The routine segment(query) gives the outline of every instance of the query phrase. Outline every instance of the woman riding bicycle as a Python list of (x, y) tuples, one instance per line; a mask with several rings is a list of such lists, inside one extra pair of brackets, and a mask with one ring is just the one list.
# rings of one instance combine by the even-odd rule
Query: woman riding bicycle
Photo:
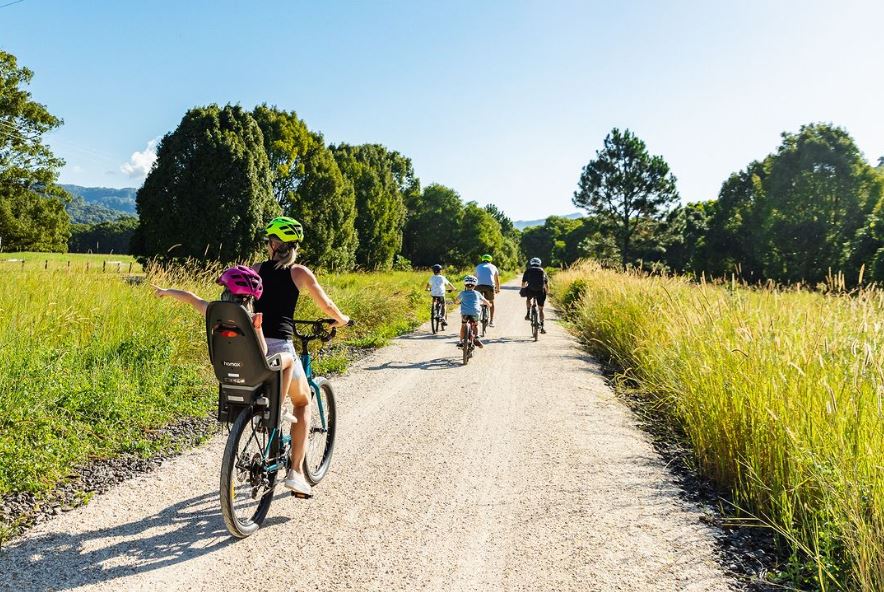
[(314, 273), (306, 267), (295, 263), (299, 244), (304, 238), (303, 226), (296, 220), (289, 217), (276, 217), (265, 229), (268, 256), (268, 260), (252, 267), (262, 277), (263, 293), (255, 304), (256, 311), (263, 314), (263, 328), (268, 347), (268, 354), (287, 353), (294, 359), (293, 375), (289, 391), (296, 422), (291, 425), (291, 467), (284, 482), (286, 488), (308, 496), (312, 496), (312, 488), (302, 473), (310, 422), (309, 413), (310, 389), (303, 367), (292, 343), (294, 328), (293, 318), (299, 295), (303, 292), (310, 296), (324, 314), (336, 320), (335, 327), (345, 326), (349, 321), (349, 317), (343, 314), (320, 286)]

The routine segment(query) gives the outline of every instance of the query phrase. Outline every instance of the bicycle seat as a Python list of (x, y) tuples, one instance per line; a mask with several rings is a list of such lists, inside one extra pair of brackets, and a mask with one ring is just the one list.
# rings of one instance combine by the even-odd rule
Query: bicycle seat
[(263, 393), (278, 393), (281, 371), (281, 357), (278, 353), (268, 359), (264, 356), (249, 314), (242, 306), (231, 302), (215, 301), (209, 303), (206, 312), (206, 329), (209, 357), (220, 385), (219, 398), (219, 420), (235, 419), (236, 407), (246, 406), (256, 402)]

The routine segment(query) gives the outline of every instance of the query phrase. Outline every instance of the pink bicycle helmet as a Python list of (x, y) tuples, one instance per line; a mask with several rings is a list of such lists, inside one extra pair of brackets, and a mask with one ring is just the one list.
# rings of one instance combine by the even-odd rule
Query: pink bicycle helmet
[(224, 271), (217, 280), (217, 283), (225, 287), (232, 294), (238, 296), (247, 296), (259, 299), (263, 292), (263, 286), (261, 277), (253, 269), (239, 264)]

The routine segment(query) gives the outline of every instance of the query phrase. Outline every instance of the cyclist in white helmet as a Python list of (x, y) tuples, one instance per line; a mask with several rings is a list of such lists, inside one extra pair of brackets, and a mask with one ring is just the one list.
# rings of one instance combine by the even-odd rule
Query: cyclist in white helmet
[(541, 265), (541, 260), (535, 256), (529, 262), (529, 266), (523, 274), (520, 295), (526, 298), (526, 313), (525, 320), (530, 320), (530, 316), (531, 302), (532, 298), (536, 300), (538, 305), (539, 311), (540, 329), (541, 333), (546, 333), (544, 326), (544, 306), (548, 290), (548, 277)]

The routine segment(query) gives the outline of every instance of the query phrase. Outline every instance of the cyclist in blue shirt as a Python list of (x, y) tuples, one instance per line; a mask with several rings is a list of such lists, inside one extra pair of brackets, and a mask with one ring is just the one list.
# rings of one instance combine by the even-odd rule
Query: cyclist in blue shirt
[(475, 267), (475, 275), (477, 279), (477, 285), (476, 289), (488, 302), (489, 309), (490, 313), (489, 326), (494, 327), (494, 316), (495, 312), (494, 303), (495, 294), (500, 292), (500, 283), (499, 270), (492, 262), (492, 256), (488, 254), (481, 255), (481, 263)]
[[(460, 304), (462, 320), (460, 335), (460, 340), (456, 346), (463, 347), (463, 343), (466, 329), (466, 323), (469, 322), (473, 325), (473, 334), (477, 335), (476, 327), (481, 311), (481, 304), (491, 304), (475, 289), (477, 282), (477, 277), (470, 275), (464, 277), (464, 281), (465, 289), (456, 297), (456, 303)], [(474, 344), (481, 349), (483, 345), (477, 337), (474, 337)]]

